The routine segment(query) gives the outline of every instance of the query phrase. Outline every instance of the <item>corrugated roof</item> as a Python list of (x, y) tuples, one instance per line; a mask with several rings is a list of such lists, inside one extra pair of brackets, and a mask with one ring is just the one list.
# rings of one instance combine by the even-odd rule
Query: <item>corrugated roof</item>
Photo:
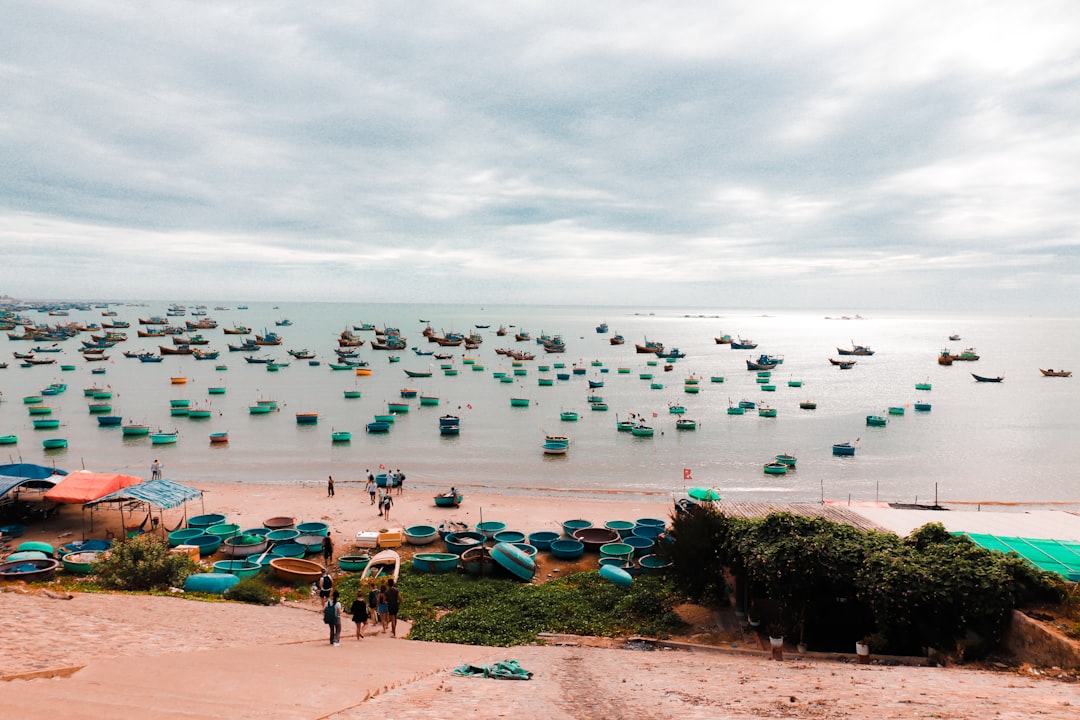
[(846, 507), (813, 503), (734, 502), (721, 500), (718, 504), (723, 512), (729, 516), (749, 518), (763, 518), (773, 513), (786, 512), (805, 517), (820, 517), (833, 522), (848, 524), (866, 531), (889, 531), (886, 527), (879, 525)]
[[(50, 488), (56, 485), (57, 480), (49, 479), (41, 479), (26, 477), (4, 475), (0, 475), (0, 498), (19, 487), (28, 485), (33, 488)], [(61, 477), (57, 475), (57, 479)]]
[(162, 509), (171, 509), (179, 507), (189, 501), (200, 497), (203, 491), (170, 480), (156, 479), (129, 486), (92, 501), (87, 505), (95, 505), (108, 502), (122, 502), (132, 500), (145, 502)]

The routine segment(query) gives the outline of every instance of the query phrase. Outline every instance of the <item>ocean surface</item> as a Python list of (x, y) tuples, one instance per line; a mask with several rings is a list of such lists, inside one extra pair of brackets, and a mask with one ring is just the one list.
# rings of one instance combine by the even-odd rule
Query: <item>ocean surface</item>
[[(41, 323), (130, 321), (129, 340), (112, 348), (105, 363), (86, 363), (79, 353), (79, 339), (64, 340), (55, 365), (22, 368), (12, 353), (50, 344), (0, 338), (0, 393), (0, 435), (17, 434), (18, 444), (0, 447), (5, 462), (34, 462), (71, 470), (120, 471), (147, 477), (155, 457), (164, 464), (164, 477), (195, 485), (205, 481), (304, 484), (356, 480), (381, 467), (405, 470), (408, 486), (441, 489), (451, 485), (509, 492), (683, 493), (690, 486), (717, 487), (726, 499), (786, 502), (825, 500), (999, 503), (1080, 503), (1080, 474), (1070, 461), (1080, 435), (1080, 378), (1045, 378), (1038, 368), (1079, 369), (1080, 325), (1075, 318), (878, 313), (842, 318), (809, 311), (543, 306), (251, 303), (245, 308), (208, 302), (207, 314), (220, 328), (201, 332), (222, 355), (217, 361), (174, 356), (154, 365), (123, 357), (122, 350), (155, 350), (171, 338), (137, 338), (138, 318), (166, 314), (167, 303), (111, 304), (117, 318), (103, 318), (102, 309), (72, 310), (66, 319), (35, 311), (23, 313)], [(370, 362), (370, 377), (330, 369), (339, 332), (363, 323), (400, 328), (409, 348), (395, 353), (370, 349), (374, 332), (360, 332), (359, 359)], [(113, 415), (180, 433), (178, 443), (167, 446), (122, 436), (120, 427), (100, 428), (82, 389), (96, 385), (113, 390)], [(273, 373), (225, 347), (240, 340), (221, 331), (236, 324), (281, 333), (285, 343), (257, 354), (290, 364)], [(56, 430), (35, 430), (22, 398), (54, 382), (67, 383), (66, 393), (45, 398), (63, 424)], [(438, 407), (421, 407), (415, 397), (387, 434), (366, 434), (366, 424), (400, 398), (403, 387), (441, 399)], [(428, 323), (437, 331), (466, 333), (483, 324), (481, 349), (439, 348), (420, 334)], [(633, 347), (647, 338), (687, 353), (668, 372)], [(767, 393), (744, 362), (764, 353), (784, 356)], [(562, 336), (567, 351), (548, 355), (534, 342), (514, 342), (514, 330)], [(745, 399), (775, 407), (777, 418), (727, 415), (728, 404)], [(211, 419), (197, 420), (169, 415), (173, 398), (213, 408)], [(843, 371), (828, 362), (855, 342), (876, 352)], [(797, 456), (797, 470), (780, 478), (764, 474), (763, 465), (781, 452)], [(615, 430), (632, 413), (645, 417), (656, 433), (648, 439)], [(981, 359), (942, 367), (936, 357), (946, 346), (955, 352), (973, 346)], [(564, 456), (545, 455), (541, 448), (546, 433), (570, 436), (570, 451)], [(496, 348), (513, 348), (536, 353), (520, 376)], [(453, 353), (457, 376), (447, 376), (433, 357), (415, 355), (413, 349)], [(446, 412), (461, 416), (460, 436), (440, 436), (437, 419)], [(713, 340), (725, 334), (759, 342), (757, 350), (734, 350)], [(670, 404), (684, 405), (697, 430), (676, 430)], [(261, 399), (278, 401), (279, 412), (251, 416), (247, 408)], [(538, 380), (578, 366), (586, 372), (542, 387)], [(855, 457), (833, 457), (832, 444), (858, 441)], [(319, 366), (288, 357), (286, 349), (314, 350)], [(43, 439), (66, 437), (67, 450), (43, 450)], [(317, 425), (297, 425), (296, 412), (318, 412)], [(684, 380), (700, 376), (700, 394), (684, 393)], [(887, 427), (866, 427), (866, 415), (888, 416)], [(609, 410), (590, 411), (588, 396), (601, 395)], [(352, 431), (351, 443), (331, 443), (333, 430)], [(209, 433), (229, 432), (228, 445), (210, 445)], [(998, 384), (974, 382), (971, 373), (1006, 378)], [(433, 371), (431, 378), (409, 379), (402, 370)], [(581, 413), (577, 423), (559, 420), (564, 409)], [(511, 407), (511, 398), (529, 399), (529, 407)], [(617, 332), (627, 339), (620, 347), (608, 342)], [(514, 382), (500, 383), (494, 372), (507, 372)], [(929, 412), (914, 411), (914, 402), (932, 404)], [(816, 410), (800, 410), (800, 401), (817, 402)], [(349, 390), (361, 390), (360, 399), (344, 398)], [(227, 388), (222, 396), (207, 393), (214, 386)], [(595, 330), (602, 321), (611, 327), (605, 335)], [(501, 324), (512, 334), (495, 336)], [(590, 391), (588, 380), (605, 383)]]

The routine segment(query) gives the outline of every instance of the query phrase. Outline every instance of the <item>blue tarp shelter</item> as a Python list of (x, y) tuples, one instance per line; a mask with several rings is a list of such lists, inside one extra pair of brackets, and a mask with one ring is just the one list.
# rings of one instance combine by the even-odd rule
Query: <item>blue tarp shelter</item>
[(40, 490), (46, 490), (52, 488), (57, 483), (61, 476), (56, 476), (56, 479), (44, 478), (33, 478), (0, 474), (0, 498), (5, 498), (8, 494), (21, 488)]
[(68, 475), (67, 471), (62, 470), (51, 467), (28, 463), (17, 463), (0, 465), (0, 476), (7, 476), (20, 477), (30, 479), (46, 479), (53, 475)]
[[(124, 522), (125, 531), (136, 532), (142, 531), (149, 520), (153, 520), (152, 526), (168, 529), (163, 518), (164, 511), (179, 508), (196, 499), (202, 499), (203, 494), (201, 490), (168, 479), (155, 479), (127, 486), (84, 504), (84, 510), (91, 509), (91, 531), (93, 527), (93, 511), (102, 505), (109, 504), (116, 505), (120, 509), (122, 524), (126, 507), (132, 513), (138, 508), (145, 509), (146, 517), (141, 524), (130, 526)], [(186, 519), (187, 515), (185, 506), (184, 516), (180, 521), (181, 526)], [(157, 518), (152, 517), (157, 510)]]

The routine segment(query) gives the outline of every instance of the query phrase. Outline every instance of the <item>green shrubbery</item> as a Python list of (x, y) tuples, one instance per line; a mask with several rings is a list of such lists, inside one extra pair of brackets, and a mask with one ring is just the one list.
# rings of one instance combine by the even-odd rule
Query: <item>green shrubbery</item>
[(697, 597), (713, 601), (730, 573), (741, 585), (751, 613), (767, 614), (768, 631), (822, 643), (824, 634), (837, 644), (850, 647), (850, 641), (872, 635), (878, 650), (911, 653), (927, 647), (949, 650), (966, 648), (973, 654), (986, 651), (999, 640), (1012, 609), (1026, 602), (1060, 599), (1060, 581), (1017, 558), (981, 549), (966, 537), (949, 534), (940, 524), (927, 525), (905, 540), (888, 533), (868, 532), (826, 520), (778, 513), (758, 521), (728, 517), (711, 508), (704, 507), (673, 522), (671, 554), (680, 587)]
[(151, 534), (144, 534), (114, 545), (108, 554), (94, 565), (94, 571), (103, 587), (113, 589), (135, 591), (164, 590), (176, 586), (181, 586), (187, 577), (197, 571), (197, 565), (186, 555), (170, 553), (168, 543)]
[(275, 590), (256, 578), (244, 578), (223, 593), (224, 599), (258, 605), (277, 605), (280, 601), (280, 596)]

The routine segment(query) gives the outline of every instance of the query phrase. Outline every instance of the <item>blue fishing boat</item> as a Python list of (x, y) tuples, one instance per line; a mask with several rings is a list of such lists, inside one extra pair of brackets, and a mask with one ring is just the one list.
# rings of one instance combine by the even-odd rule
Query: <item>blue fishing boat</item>
[(836, 456), (855, 456), (855, 445), (852, 443), (845, 442), (832, 445), (832, 454)]
[(459, 507), (463, 500), (463, 493), (454, 490), (434, 496), (434, 502), (437, 507)]
[(495, 562), (519, 579), (527, 581), (532, 579), (536, 571), (535, 561), (524, 551), (511, 543), (498, 541), (490, 551), (491, 556)]
[(426, 573), (439, 574), (452, 572), (456, 569), (460, 558), (460, 554), (450, 553), (418, 553), (413, 556), (412, 561), (414, 570), (421, 573)]

